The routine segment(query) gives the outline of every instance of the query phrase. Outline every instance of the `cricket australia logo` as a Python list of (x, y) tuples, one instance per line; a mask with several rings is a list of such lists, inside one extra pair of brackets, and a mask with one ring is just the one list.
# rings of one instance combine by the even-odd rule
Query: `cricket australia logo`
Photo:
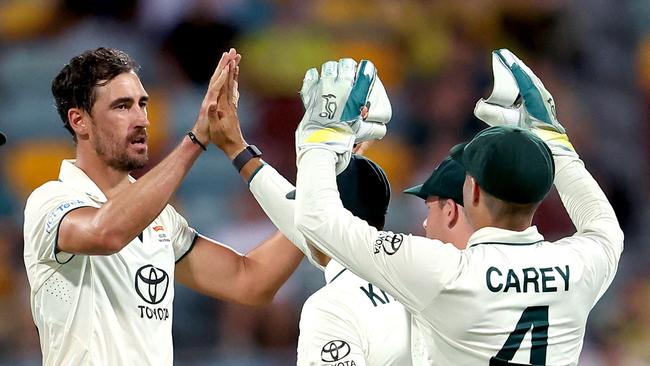
[(335, 100), (336, 96), (332, 94), (328, 94), (324, 95), (321, 96), (324, 100), (324, 107), (325, 111), (321, 112), (318, 117), (333, 119), (337, 109), (337, 105)]
[(152, 265), (146, 265), (138, 269), (135, 276), (135, 289), (140, 298), (146, 302), (154, 305), (162, 302), (165, 297), (168, 290), (169, 282), (169, 276), (165, 271)]

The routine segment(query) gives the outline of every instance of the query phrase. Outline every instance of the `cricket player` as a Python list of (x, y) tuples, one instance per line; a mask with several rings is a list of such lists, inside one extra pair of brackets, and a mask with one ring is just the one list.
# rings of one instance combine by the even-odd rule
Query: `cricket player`
[[(52, 89), (58, 111), (65, 126), (73, 136), (76, 146), (76, 160), (63, 160), (58, 180), (47, 182), (32, 193), (26, 202), (24, 232), (24, 260), (31, 289), (30, 296), (32, 314), (39, 333), (44, 365), (173, 365), (172, 323), (175, 280), (199, 292), (215, 298), (251, 305), (268, 303), (304, 257), (284, 236), (277, 234), (244, 256), (221, 244), (198, 234), (168, 202), (187, 172), (209, 143), (219, 141), (220, 136), (210, 135), (209, 123), (216, 118), (218, 96), (222, 86), (230, 82), (241, 56), (233, 49), (223, 54), (211, 80), (193, 128), (167, 157), (136, 181), (128, 175), (131, 170), (143, 167), (148, 161), (147, 130), (150, 124), (147, 115), (148, 96), (136, 73), (138, 66), (129, 56), (120, 50), (101, 48), (75, 56), (53, 80)], [(250, 148), (226, 152), (236, 166), (250, 160)], [(230, 95), (227, 103), (236, 103), (236, 96)]]
[[(254, 158), (241, 169), (242, 178), (249, 183), (249, 188), (267, 214), (281, 231), (290, 238), (295, 245), (301, 249), (315, 266), (325, 272), (326, 285), (310, 297), (302, 307), (297, 365), (386, 365), (404, 366), (411, 365), (411, 340), (418, 344), (423, 343), (416, 324), (403, 306), (379, 287), (355, 275), (336, 261), (310, 246), (296, 229), (293, 218), (295, 209), (295, 187), (270, 166), (258, 158)], [(465, 173), (461, 166), (449, 157), (442, 162), (425, 183), (404, 191), (422, 198), (430, 208), (428, 218), (422, 223), (426, 232), (456, 244), (459, 249), (464, 248), (472, 230), (462, 210), (462, 189)], [(390, 198), (390, 186), (383, 169), (375, 163), (359, 155), (352, 155), (348, 166), (335, 178), (343, 206), (355, 215), (380, 231), (383, 227)], [(231, 104), (220, 110), (218, 123), (211, 125), (211, 132), (227, 137), (222, 141), (237, 141), (241, 133), (235, 105)], [(363, 134), (373, 131), (376, 138), (382, 129), (365, 128)], [(387, 102), (387, 97), (375, 96), (376, 103)], [(388, 121), (385, 113), (381, 120)], [(230, 90), (230, 94), (236, 94), (236, 90)], [(376, 113), (371, 118), (379, 118)], [(230, 86), (236, 88), (236, 82)], [(367, 134), (362, 139), (369, 139)]]
[[(497, 126), (481, 131), (468, 143), (452, 148), (451, 157), (467, 171), (462, 193), (465, 212), (474, 231), (464, 251), (436, 239), (378, 230), (354, 216), (342, 206), (335, 183), (335, 172), (342, 165), (354, 141), (355, 127), (368, 107), (365, 98), (372, 89), (376, 71), (370, 62), (364, 60), (358, 65), (350, 58), (324, 64), (311, 89), (314, 96), (297, 130), (298, 168), (295, 222), (299, 231), (321, 250), (361, 277), (380, 287), (404, 305), (422, 327), (426, 344), (424, 354), (414, 349), (414, 363), (421, 365), (577, 365), (589, 312), (611, 283), (623, 248), (623, 235), (611, 205), (576, 153), (556, 118), (553, 99), (533, 72), (506, 49), (494, 52), (495, 88), (492, 97), (478, 103), (475, 115)], [(535, 211), (554, 183), (577, 230), (573, 236), (548, 243), (531, 223)], [(327, 107), (318, 96), (326, 95), (336, 104)], [(515, 123), (524, 128), (499, 125)]]

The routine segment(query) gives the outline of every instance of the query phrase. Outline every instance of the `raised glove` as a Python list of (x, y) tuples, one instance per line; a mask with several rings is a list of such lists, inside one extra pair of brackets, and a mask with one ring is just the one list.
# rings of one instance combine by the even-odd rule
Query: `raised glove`
[(531, 130), (547, 143), (555, 155), (561, 155), (578, 156), (569, 140), (565, 130), (557, 118), (555, 104), (553, 98), (541, 81), (523, 62), (507, 49), (500, 49), (492, 52), (492, 61), (494, 81), (493, 91), (489, 98), (479, 100), (474, 110), (475, 116), (491, 126), (498, 125), (511, 125)]
[[(392, 113), (389, 101), (382, 83), (377, 76), (377, 72), (372, 62), (364, 60), (358, 64), (350, 58), (323, 63), (320, 76), (315, 68), (307, 70), (300, 93), (305, 109), (305, 113), (296, 132), (296, 145), (297, 153), (316, 146), (325, 147), (337, 153), (339, 158), (337, 164), (337, 174), (344, 170), (347, 166), (354, 143), (382, 138), (386, 132), (385, 124), (389, 121)], [(364, 106), (368, 107), (368, 114), (364, 120), (361, 115), (361, 110)]]

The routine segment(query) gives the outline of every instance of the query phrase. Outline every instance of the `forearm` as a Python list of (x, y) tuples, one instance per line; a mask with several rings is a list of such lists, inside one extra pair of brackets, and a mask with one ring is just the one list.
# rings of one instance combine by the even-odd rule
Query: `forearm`
[(108, 200), (101, 208), (97, 210), (92, 221), (92, 226), (106, 232), (101, 236), (110, 238), (123, 247), (144, 230), (161, 212), (167, 204), (196, 159), (200, 154), (201, 150), (199, 146), (191, 142), (186, 136), (182, 141), (166, 158), (135, 182)]
[(298, 169), (298, 179), (296, 195), (295, 224), (297, 229), (309, 243), (328, 256), (335, 259), (353, 272), (365, 279), (387, 290), (391, 287), (385, 280), (385, 271), (390, 271), (390, 265), (382, 260), (386, 259), (375, 255), (373, 245), (378, 236), (377, 229), (369, 225), (364, 221), (354, 216), (348, 210), (343, 207), (338, 191), (335, 172), (336, 154), (329, 150), (315, 148), (302, 153), (299, 158)]
[(261, 305), (270, 303), (276, 293), (279, 289), (288, 279), (298, 266), (303, 258), (303, 253), (299, 250), (283, 235), (279, 231), (269, 239), (247, 254), (243, 258), (243, 273), (241, 274), (244, 284), (242, 287), (247, 289), (242, 295), (241, 302), (256, 305)]
[(320, 262), (316, 259), (318, 254), (312, 247), (308, 245), (303, 235), (299, 233), (294, 223), (295, 209), (295, 199), (288, 198), (287, 194), (291, 193), (295, 194), (295, 187), (274, 169), (269, 165), (259, 166), (255, 177), (249, 178), (249, 187), (256, 200), (273, 223), (293, 244), (304, 253), (313, 265), (322, 270), (324, 269)]
[(555, 156), (556, 169), (555, 184), (569, 215), (577, 230), (577, 235), (586, 235), (598, 237), (603, 240), (616, 252), (621, 253), (623, 246), (623, 234), (613, 209), (607, 198), (597, 183), (585, 168), (581, 160), (571, 157)]

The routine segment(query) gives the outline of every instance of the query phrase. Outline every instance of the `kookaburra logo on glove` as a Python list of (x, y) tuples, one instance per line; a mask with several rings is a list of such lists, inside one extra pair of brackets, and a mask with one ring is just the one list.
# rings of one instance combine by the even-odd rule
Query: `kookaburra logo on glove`
[(337, 109), (337, 105), (335, 100), (336, 96), (332, 94), (326, 94), (321, 96), (324, 100), (324, 107), (325, 111), (321, 112), (318, 116), (322, 118), (333, 119)]

